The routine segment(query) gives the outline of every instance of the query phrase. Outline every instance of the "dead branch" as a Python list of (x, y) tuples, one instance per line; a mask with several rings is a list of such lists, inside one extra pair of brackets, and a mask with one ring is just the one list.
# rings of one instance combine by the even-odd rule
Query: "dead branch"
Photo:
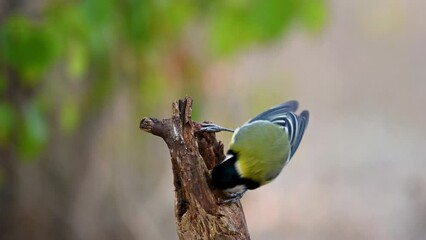
[(199, 131), (201, 124), (191, 121), (192, 105), (192, 100), (189, 96), (172, 104), (172, 118), (160, 120), (155, 118), (143, 118), (140, 123), (140, 128), (145, 131), (151, 133), (164, 139), (169, 149), (171, 157), (173, 176), (174, 174), (175, 198), (175, 213), (178, 237), (183, 240), (194, 239), (222, 239), (227, 240), (246, 239), (250, 239), (242, 207), (240, 202), (234, 203), (220, 204), (220, 193), (214, 191), (210, 184), (209, 171), (224, 158), (223, 144), (217, 141), (214, 133), (208, 133)]

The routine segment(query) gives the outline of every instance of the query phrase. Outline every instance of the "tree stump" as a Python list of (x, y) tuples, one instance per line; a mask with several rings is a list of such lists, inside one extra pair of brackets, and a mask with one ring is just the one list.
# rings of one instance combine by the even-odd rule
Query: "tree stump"
[(174, 178), (175, 194), (175, 213), (178, 238), (183, 240), (194, 239), (221, 239), (225, 240), (250, 239), (241, 203), (239, 201), (232, 203), (222, 203), (221, 199), (223, 195), (213, 189), (210, 183), (210, 176), (209, 171), (225, 157), (222, 143), (217, 141), (214, 133), (200, 132), (201, 124), (191, 120), (192, 106), (192, 100), (189, 96), (172, 104), (172, 117), (168, 119), (143, 118), (140, 123), (140, 129), (163, 138), (167, 145), (170, 153)]

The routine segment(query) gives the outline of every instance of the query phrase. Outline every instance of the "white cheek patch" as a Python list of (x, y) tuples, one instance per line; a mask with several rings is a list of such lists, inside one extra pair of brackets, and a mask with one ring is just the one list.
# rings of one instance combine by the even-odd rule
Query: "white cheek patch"
[(231, 154), (227, 154), (224, 160), (223, 161), (223, 162), (227, 161), (233, 157), (235, 156)]

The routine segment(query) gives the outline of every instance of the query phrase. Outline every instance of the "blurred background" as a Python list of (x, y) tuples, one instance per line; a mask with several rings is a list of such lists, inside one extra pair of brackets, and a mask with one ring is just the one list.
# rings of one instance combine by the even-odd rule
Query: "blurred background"
[[(298, 99), (302, 109), (309, 109), (311, 116), (309, 125), (297, 154), (276, 180), (263, 188), (247, 193), (242, 200), (252, 239), (332, 239), (417, 240), (426, 237), (426, 161), (424, 151), (426, 144), (426, 24), (424, 20), (425, 1), (382, 0), (372, 1), (328, 0), (215, 1), (61, 0), (0, 0), (0, 239), (176, 239), (174, 212), (174, 192), (169, 154), (163, 140), (138, 130), (139, 120), (145, 116), (168, 118), (171, 114), (171, 102), (187, 95), (194, 97), (193, 119), (197, 121), (210, 120), (227, 127), (235, 128), (257, 113), (286, 100)], [(219, 132), (218, 137), (227, 145), (231, 135)]]

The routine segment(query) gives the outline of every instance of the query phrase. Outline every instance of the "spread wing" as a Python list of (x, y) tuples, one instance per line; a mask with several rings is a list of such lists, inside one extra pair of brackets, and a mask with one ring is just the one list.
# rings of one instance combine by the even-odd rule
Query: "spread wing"
[(309, 120), (309, 112), (305, 110), (299, 116), (294, 113), (298, 107), (298, 102), (294, 100), (285, 102), (270, 109), (258, 115), (252, 119), (248, 123), (260, 120), (266, 120), (278, 125), (282, 127), (287, 134), (289, 138), (291, 147), (290, 158), (294, 155), (302, 139), (304, 132)]

